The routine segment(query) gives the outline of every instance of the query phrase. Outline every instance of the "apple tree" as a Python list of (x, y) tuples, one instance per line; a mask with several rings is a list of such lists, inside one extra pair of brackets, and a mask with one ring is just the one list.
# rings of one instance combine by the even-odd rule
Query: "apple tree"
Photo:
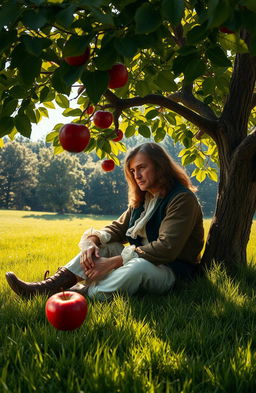
[[(31, 131), (31, 123), (37, 123), (50, 113), (49, 109), (60, 106), (69, 123), (84, 124), (90, 131), (90, 140), (83, 152), (95, 151), (100, 159), (110, 159), (119, 164), (118, 154), (125, 150), (124, 140), (135, 134), (153, 138), (160, 143), (166, 136), (183, 145), (180, 154), (184, 165), (194, 163), (196, 167), (192, 175), (202, 182), (207, 177), (218, 180), (214, 164), (218, 163), (220, 170), (216, 210), (208, 237), (203, 259), (206, 264), (216, 260), (229, 264), (246, 262), (246, 248), (256, 207), (256, 147), (255, 114), (256, 96), (255, 92), (256, 64), (256, 0), (114, 0), (110, 2), (103, 0), (26, 0), (2, 0), (0, 8), (0, 91), (1, 99), (0, 138), (7, 134), (12, 140), (17, 132), (29, 138)], [(100, 127), (93, 120), (92, 105), (95, 112), (112, 112), (113, 124)], [(52, 142), (56, 153), (63, 151), (59, 138), (59, 132), (63, 124), (57, 124), (53, 130), (49, 130), (47, 141)], [(115, 141), (119, 129), (125, 134), (123, 140)]]

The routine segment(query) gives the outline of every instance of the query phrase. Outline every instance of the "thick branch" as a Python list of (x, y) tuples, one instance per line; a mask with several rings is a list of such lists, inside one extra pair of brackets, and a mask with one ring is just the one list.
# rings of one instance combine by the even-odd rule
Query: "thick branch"
[(197, 99), (195, 97), (192, 92), (192, 86), (184, 86), (181, 90), (170, 95), (167, 97), (169, 98), (176, 102), (180, 102), (186, 106), (186, 107), (191, 109), (199, 114), (204, 117), (211, 120), (217, 120), (217, 118), (215, 114), (209, 106)]
[(234, 152), (233, 157), (234, 160), (244, 161), (245, 160), (251, 160), (256, 154), (256, 126), (253, 131), (248, 135), (247, 135), (241, 143)]
[(197, 114), (184, 106), (179, 104), (168, 98), (161, 95), (151, 94), (144, 97), (136, 97), (128, 99), (121, 99), (111, 92), (112, 91), (106, 90), (105, 96), (111, 105), (117, 109), (123, 110), (128, 108), (150, 104), (161, 106), (171, 110), (175, 112), (183, 117), (198, 127), (202, 131), (214, 138), (218, 123), (216, 120), (210, 120)]

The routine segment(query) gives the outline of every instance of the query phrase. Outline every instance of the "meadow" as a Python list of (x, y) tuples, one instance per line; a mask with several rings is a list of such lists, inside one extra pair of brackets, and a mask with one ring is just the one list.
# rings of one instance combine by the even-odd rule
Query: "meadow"
[[(248, 267), (242, 267), (231, 277), (223, 267), (217, 265), (204, 276), (191, 283), (178, 283), (174, 291), (167, 296), (139, 296), (131, 298), (117, 294), (112, 301), (104, 303), (88, 301), (89, 311), (85, 322), (80, 329), (70, 332), (63, 332), (55, 329), (46, 321), (44, 309), (46, 298), (40, 297), (27, 301), (19, 299), (7, 286), (4, 275), (6, 271), (13, 271), (25, 281), (41, 280), (46, 269), (52, 274), (79, 252), (77, 244), (83, 231), (90, 227), (101, 228), (114, 217), (94, 217), (75, 215), (59, 215), (51, 213), (0, 210), (0, 291), (0, 392), (21, 393), (97, 393), (101, 392), (122, 393), (183, 393), (256, 392), (256, 386), (256, 232), (256, 225), (254, 221), (248, 249)], [(206, 233), (211, 220), (205, 220)]]

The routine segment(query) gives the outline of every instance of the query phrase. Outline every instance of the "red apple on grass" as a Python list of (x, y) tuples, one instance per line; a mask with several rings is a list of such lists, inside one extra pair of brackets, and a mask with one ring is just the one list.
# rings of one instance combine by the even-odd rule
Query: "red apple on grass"
[(90, 55), (90, 47), (88, 46), (83, 54), (78, 56), (72, 56), (66, 57), (64, 58), (65, 62), (72, 66), (80, 66), (84, 64), (89, 61)]
[(111, 139), (116, 142), (117, 142), (123, 139), (123, 133), (119, 128), (116, 132), (116, 136), (117, 135), (114, 139)]
[(60, 143), (64, 150), (66, 150), (70, 152), (73, 152), (78, 153), (84, 150), (88, 144), (90, 139), (90, 134), (89, 129), (85, 125), (73, 123), (69, 123), (65, 125), (60, 129), (59, 137)]
[(99, 128), (100, 128), (104, 129), (109, 128), (113, 121), (113, 115), (111, 112), (107, 111), (103, 111), (99, 110), (100, 111), (95, 112), (93, 119), (95, 125)]
[(109, 73), (109, 78), (108, 87), (113, 89), (122, 87), (127, 83), (128, 79), (128, 72), (126, 66), (122, 64), (118, 63), (119, 64), (114, 64), (110, 70), (108, 71)]
[(80, 294), (76, 292), (68, 291), (60, 292), (53, 295), (48, 299), (46, 303), (45, 310), (46, 316), (48, 320), (56, 329), (63, 330), (73, 330), (79, 328), (85, 320), (87, 314), (88, 308), (86, 299)]
[(107, 172), (112, 171), (114, 169), (115, 165), (114, 161), (111, 159), (107, 159), (109, 160), (104, 160), (101, 165), (103, 170)]

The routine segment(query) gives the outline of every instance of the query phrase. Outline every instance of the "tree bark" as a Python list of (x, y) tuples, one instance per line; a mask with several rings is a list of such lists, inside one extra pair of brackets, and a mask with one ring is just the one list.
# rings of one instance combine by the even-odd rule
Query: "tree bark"
[(213, 261), (221, 262), (227, 265), (242, 264), (246, 264), (247, 260), (246, 250), (249, 239), (253, 217), (256, 210), (256, 131), (244, 139), (231, 156), (227, 153), (229, 146), (223, 137), (221, 145), (219, 142), (220, 172), (220, 179), (215, 213), (208, 236), (205, 249), (202, 260), (203, 266), (210, 266)]

